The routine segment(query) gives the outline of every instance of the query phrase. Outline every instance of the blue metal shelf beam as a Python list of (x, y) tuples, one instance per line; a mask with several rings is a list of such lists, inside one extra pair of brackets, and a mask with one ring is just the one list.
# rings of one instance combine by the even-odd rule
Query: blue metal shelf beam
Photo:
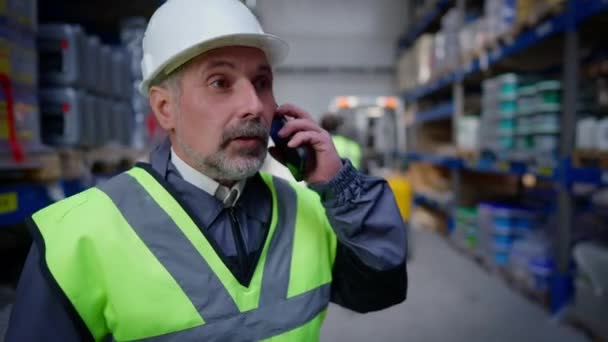
[(422, 162), (438, 166), (449, 168), (462, 168), (462, 162), (459, 158), (453, 157), (440, 156), (428, 154), (416, 153), (409, 153), (405, 156), (408, 160), (418, 162)]
[[(579, 168), (569, 167), (570, 163), (569, 158), (565, 160), (561, 168), (545, 167), (533, 167), (521, 162), (498, 161), (494, 162), (485, 160), (481, 160), (474, 163), (468, 162), (459, 158), (419, 153), (409, 153), (405, 156), (409, 161), (426, 163), (451, 169), (463, 169), (481, 173), (490, 173), (520, 176), (527, 174), (532, 174), (542, 180), (553, 181), (563, 181), (568, 184), (579, 183), (608, 186), (608, 170), (603, 170), (596, 168)], [(565, 174), (565, 177), (560, 176)]]
[(413, 199), (413, 203), (418, 206), (422, 206), (437, 210), (445, 213), (449, 213), (449, 204), (438, 200), (421, 193), (415, 193)]
[(416, 123), (422, 123), (434, 121), (449, 118), (453, 115), (454, 111), (454, 105), (452, 101), (448, 103), (441, 104), (433, 108), (426, 111), (423, 111), (416, 113), (415, 120)]

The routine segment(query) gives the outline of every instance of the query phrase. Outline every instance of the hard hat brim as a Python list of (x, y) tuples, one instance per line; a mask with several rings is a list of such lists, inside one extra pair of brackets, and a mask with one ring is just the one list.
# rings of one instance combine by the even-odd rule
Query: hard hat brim
[(139, 89), (143, 96), (148, 97), (149, 88), (157, 79), (165, 77), (178, 68), (196, 57), (209, 51), (219, 48), (233, 46), (240, 46), (257, 48), (263, 51), (266, 55), (271, 66), (273, 67), (283, 62), (287, 56), (289, 50), (289, 46), (287, 42), (277, 36), (270, 34), (233, 34), (217, 37), (211, 40), (204, 41), (180, 52), (161, 65), (146, 79), (141, 82)]

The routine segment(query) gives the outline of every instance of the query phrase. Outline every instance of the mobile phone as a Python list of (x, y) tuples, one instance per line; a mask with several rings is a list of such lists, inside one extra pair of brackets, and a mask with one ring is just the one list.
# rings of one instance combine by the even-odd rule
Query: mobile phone
[(297, 181), (302, 181), (312, 161), (312, 153), (309, 147), (305, 146), (301, 146), (296, 148), (292, 148), (287, 145), (292, 136), (283, 138), (278, 135), (278, 133), (283, 127), (288, 120), (283, 116), (275, 115), (271, 126), (270, 135), (275, 143), (275, 147), (279, 150), (283, 160), (279, 161), (286, 166)]

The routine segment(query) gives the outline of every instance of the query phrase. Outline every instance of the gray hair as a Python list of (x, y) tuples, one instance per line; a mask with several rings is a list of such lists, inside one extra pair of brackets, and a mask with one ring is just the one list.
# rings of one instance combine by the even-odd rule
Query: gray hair
[(154, 81), (152, 82), (152, 86), (156, 86), (161, 87), (170, 91), (172, 95), (179, 97), (182, 89), (181, 85), (184, 74), (190, 63), (188, 62), (181, 65), (167, 75), (163, 77), (159, 77)]

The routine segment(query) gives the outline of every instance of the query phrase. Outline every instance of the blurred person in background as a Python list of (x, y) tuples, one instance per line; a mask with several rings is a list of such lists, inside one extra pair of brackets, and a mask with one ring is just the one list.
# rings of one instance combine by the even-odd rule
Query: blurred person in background
[[(273, 67), (287, 56), (287, 44), (276, 36), (265, 34), (254, 16), (239, 0), (171, 0), (162, 5), (151, 18), (144, 37), (143, 80), (141, 87), (168, 139), (150, 154), (150, 164), (141, 164), (101, 185), (54, 204), (34, 214), (29, 224), (35, 241), (22, 274), (5, 341), (155, 340), (160, 341), (316, 341), (330, 301), (358, 312), (376, 311), (404, 301), (407, 287), (404, 226), (390, 188), (384, 180), (360, 174), (347, 159), (340, 159), (328, 133), (316, 124), (309, 113), (291, 104), (278, 106), (273, 95)], [(316, 163), (304, 176), (309, 188), (258, 172), (266, 156), (271, 122), (276, 115), (290, 118), (279, 134), (290, 139), (289, 148), (309, 145)]]
[(343, 123), (342, 117), (332, 113), (326, 113), (321, 119), (321, 127), (331, 134), (333, 143), (340, 157), (350, 160), (350, 161), (355, 168), (359, 169), (361, 168), (362, 152), (361, 147), (359, 143), (340, 134), (338, 134)]

